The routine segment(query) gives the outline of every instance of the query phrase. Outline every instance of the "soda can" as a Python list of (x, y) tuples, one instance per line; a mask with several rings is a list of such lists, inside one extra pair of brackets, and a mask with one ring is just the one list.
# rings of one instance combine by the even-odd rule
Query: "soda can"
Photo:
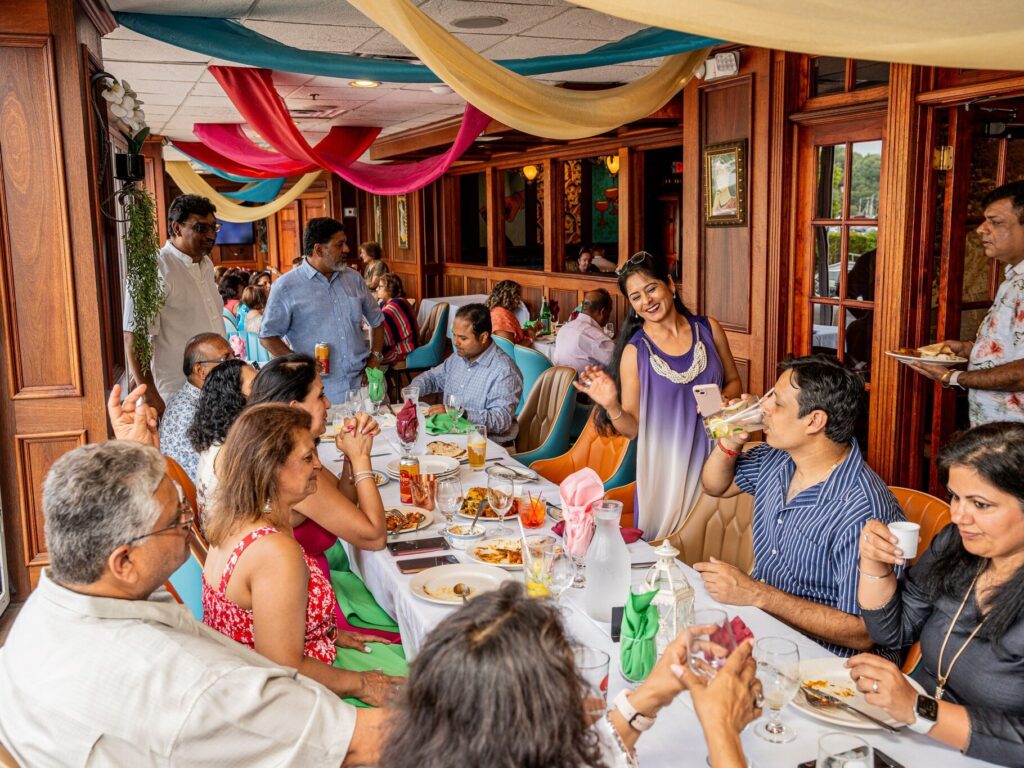
[(399, 466), (400, 492), (401, 503), (406, 504), (413, 504), (412, 478), (420, 475), (420, 467), (419, 460), (414, 456), (404, 456), (400, 459)]
[(318, 370), (322, 378), (330, 375), (330, 352), (328, 343), (322, 341), (315, 344), (315, 358)]

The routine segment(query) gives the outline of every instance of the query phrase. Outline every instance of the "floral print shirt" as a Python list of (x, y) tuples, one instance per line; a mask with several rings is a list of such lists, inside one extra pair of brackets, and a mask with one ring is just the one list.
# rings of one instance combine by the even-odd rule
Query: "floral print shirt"
[(187, 381), (168, 402), (159, 427), (160, 446), (163, 453), (176, 461), (184, 470), (192, 481), (196, 483), (199, 458), (187, 436), (187, 432), (192, 422), (198, 403), (201, 390)]
[[(984, 370), (1024, 358), (1024, 260), (1015, 266), (1007, 266), (1006, 278), (999, 287), (993, 304), (979, 327), (976, 339), (970, 355), (968, 370)], [(972, 426), (997, 421), (1024, 421), (1024, 392), (1010, 392), (969, 389), (970, 422)]]

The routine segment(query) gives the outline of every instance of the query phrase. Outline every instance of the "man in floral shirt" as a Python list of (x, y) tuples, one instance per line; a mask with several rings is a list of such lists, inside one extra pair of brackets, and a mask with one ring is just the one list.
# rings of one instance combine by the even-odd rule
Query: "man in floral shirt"
[(979, 328), (974, 343), (949, 339), (943, 343), (950, 353), (969, 358), (968, 371), (958, 371), (933, 365), (914, 364), (915, 369), (948, 387), (960, 387), (969, 391), (970, 419), (972, 426), (997, 421), (1024, 421), (1024, 181), (1016, 181), (996, 188), (984, 198), (984, 220), (977, 230), (987, 257), (1005, 264), (1005, 279), (999, 287), (994, 302)]

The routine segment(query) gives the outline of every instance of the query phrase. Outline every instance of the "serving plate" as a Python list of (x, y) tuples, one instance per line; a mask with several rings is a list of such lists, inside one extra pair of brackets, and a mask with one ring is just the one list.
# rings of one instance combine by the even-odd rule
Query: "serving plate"
[[(845, 659), (832, 657), (806, 660), (800, 662), (800, 683), (811, 687), (839, 698), (847, 704), (897, 728), (904, 725), (889, 716), (882, 708), (869, 704), (862, 692), (858, 691), (849, 671), (844, 665)], [(865, 730), (882, 730), (879, 726), (837, 707), (815, 706), (809, 703), (802, 692), (798, 691), (792, 701), (793, 705), (802, 712), (814, 718), (834, 725)], [(925, 693), (924, 689), (913, 679), (905, 677), (918, 693)]]
[(474, 563), (460, 563), (436, 566), (413, 575), (409, 583), (409, 590), (416, 596), (428, 602), (449, 606), (462, 604), (463, 598), (454, 592), (455, 585), (461, 583), (470, 588), (469, 599), (483, 593), (495, 590), (511, 576), (505, 571), (496, 567)]

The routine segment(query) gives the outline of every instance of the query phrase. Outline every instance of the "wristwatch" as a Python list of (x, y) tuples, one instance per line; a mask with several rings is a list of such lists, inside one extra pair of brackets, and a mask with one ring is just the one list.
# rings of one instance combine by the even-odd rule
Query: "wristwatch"
[(949, 370), (942, 376), (941, 381), (943, 387), (948, 388), (957, 387), (963, 389), (965, 388), (957, 382), (963, 371), (955, 370)]
[(934, 698), (920, 693), (917, 697), (915, 708), (915, 720), (908, 724), (908, 728), (917, 733), (924, 734), (928, 734), (935, 725), (938, 717), (938, 701)]
[(383, 353), (379, 351), (371, 351), (370, 354), (379, 364), (383, 359)]
[(650, 717), (639, 713), (629, 700), (625, 689), (620, 691), (614, 700), (614, 706), (632, 729), (642, 733), (652, 727), (657, 717)]

